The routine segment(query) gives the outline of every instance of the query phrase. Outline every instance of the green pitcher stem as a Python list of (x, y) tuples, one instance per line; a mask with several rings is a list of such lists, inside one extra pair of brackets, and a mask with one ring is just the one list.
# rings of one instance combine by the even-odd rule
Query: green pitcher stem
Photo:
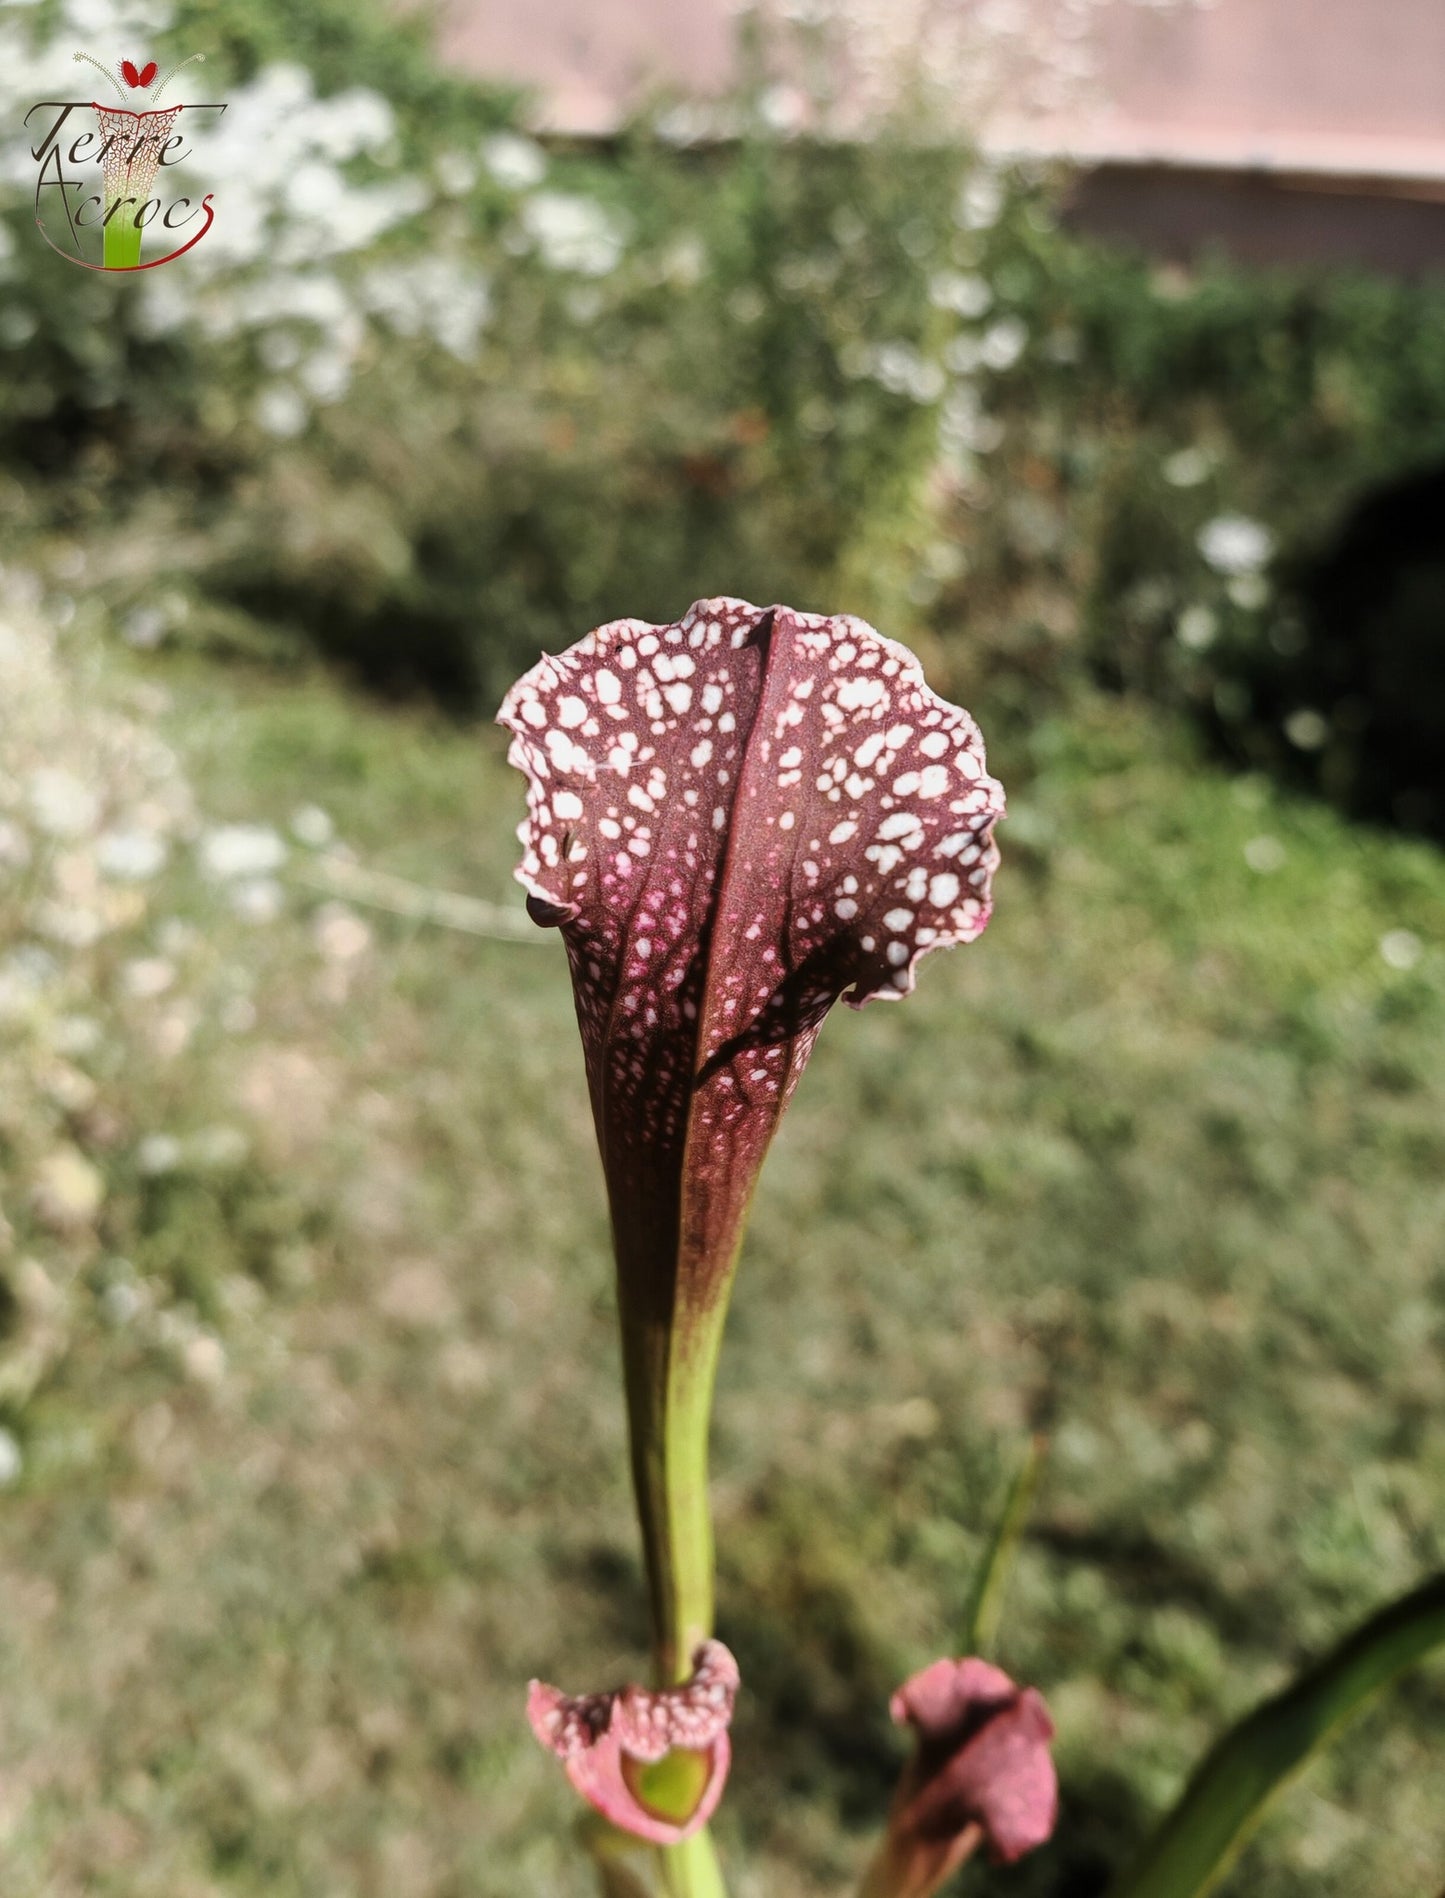
[(705, 1829), (684, 1843), (660, 1849), (664, 1886), (668, 1898), (726, 1898), (726, 1889), (709, 1832)]
[[(690, 1676), (695, 1649), (712, 1634), (714, 1611), (714, 1545), (708, 1495), (708, 1443), (712, 1399), (724, 1313), (718, 1308), (684, 1345), (674, 1328), (629, 1339), (625, 1351), (634, 1482), (649, 1585), (655, 1672), (660, 1685), (675, 1684)], [(705, 1830), (680, 1844), (659, 1849), (658, 1856), (666, 1898), (727, 1898), (711, 1837)]]
[(708, 1443), (711, 1406), (724, 1313), (721, 1305), (683, 1337), (684, 1326), (649, 1328), (624, 1340), (634, 1485), (649, 1587), (655, 1672), (660, 1685), (671, 1685), (688, 1679), (697, 1647), (712, 1634), (714, 1611), (714, 1547), (708, 1495)]
[[(712, 1635), (715, 1597), (713, 1535), (708, 1493), (708, 1450), (712, 1401), (726, 1309), (726, 1294), (694, 1322), (624, 1326), (624, 1353), (634, 1486), (648, 1580), (655, 1675), (660, 1686), (687, 1680), (697, 1648)], [(727, 1898), (712, 1840), (705, 1830), (680, 1844), (659, 1849), (657, 1856), (666, 1898)]]

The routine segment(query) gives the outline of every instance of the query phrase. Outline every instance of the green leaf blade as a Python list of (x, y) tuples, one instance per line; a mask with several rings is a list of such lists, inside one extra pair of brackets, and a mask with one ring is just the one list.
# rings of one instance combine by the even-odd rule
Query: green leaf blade
[(1445, 1575), (1440, 1575), (1378, 1612), (1279, 1695), (1261, 1705), (1222, 1737), (1207, 1755), (1135, 1864), (1112, 1886), (1108, 1898), (1202, 1898), (1227, 1871), (1267, 1807), (1332, 1734), (1400, 1673), (1445, 1645)]
[(1016, 1559), (1042, 1469), (1046, 1446), (1044, 1436), (1032, 1436), (1006, 1494), (992, 1537), (977, 1568), (963, 1620), (962, 1654), (987, 1656), (995, 1645), (1006, 1588)]

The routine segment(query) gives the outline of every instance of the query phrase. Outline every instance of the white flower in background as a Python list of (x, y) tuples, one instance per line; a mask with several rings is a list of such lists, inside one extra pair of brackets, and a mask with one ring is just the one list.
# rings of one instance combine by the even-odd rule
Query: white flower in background
[(100, 1307), (103, 1315), (110, 1324), (120, 1327), (130, 1323), (139, 1315), (144, 1303), (142, 1294), (138, 1287), (128, 1280), (120, 1279), (107, 1286), (100, 1296)]
[(281, 439), (293, 438), (303, 432), (309, 419), (309, 411), (305, 400), (297, 390), (287, 384), (275, 383), (263, 389), (257, 397), (252, 410), (255, 422), (264, 432)]
[(1229, 514), (1211, 519), (1199, 532), (1198, 548), (1209, 566), (1219, 573), (1231, 576), (1256, 573), (1266, 565), (1273, 554), (1274, 542), (1269, 530), (1259, 522), (1243, 515)]
[(166, 614), (156, 606), (142, 605), (131, 610), (123, 620), (121, 630), (125, 641), (138, 650), (153, 650), (161, 645), (168, 629)]
[(313, 803), (298, 808), (292, 815), (290, 826), (292, 833), (299, 842), (311, 848), (323, 848), (333, 840), (335, 833), (334, 821), (325, 810)]
[(100, 801), (94, 790), (71, 771), (59, 766), (41, 766), (31, 773), (28, 785), (28, 799), (33, 820), (38, 828), (49, 836), (60, 838), (79, 837), (92, 831), (100, 816)]
[(780, 135), (789, 136), (801, 130), (807, 121), (809, 108), (806, 94), (795, 85), (777, 84), (766, 89), (758, 101), (758, 114), (762, 123), (769, 130)]
[(539, 191), (524, 201), (521, 210), (521, 224), (549, 268), (597, 277), (608, 275), (618, 266), (625, 247), (625, 231), (618, 217), (592, 198), (556, 191)]
[(105, 1182), (100, 1172), (76, 1147), (66, 1144), (57, 1148), (43, 1159), (37, 1167), (32, 1198), (36, 1214), (43, 1224), (57, 1233), (69, 1233), (87, 1225), (99, 1211), (105, 1196)]
[(210, 1331), (201, 1331), (185, 1341), (181, 1349), (182, 1362), (187, 1375), (195, 1382), (214, 1386), (223, 1380), (227, 1369), (227, 1355), (221, 1341)]
[(911, 345), (902, 340), (881, 344), (872, 352), (868, 374), (890, 393), (904, 395), (919, 403), (928, 403), (938, 400), (944, 392), (946, 380), (940, 365), (925, 358)]
[(1271, 596), (1267, 577), (1259, 572), (1246, 572), (1234, 575), (1227, 583), (1227, 591), (1233, 603), (1244, 610), (1256, 611), (1265, 605)]
[(202, 868), (211, 877), (219, 879), (264, 876), (280, 868), (285, 862), (288, 854), (285, 842), (275, 830), (263, 825), (237, 824), (218, 827), (207, 832), (201, 839), (199, 849)]
[(281, 884), (272, 877), (253, 877), (234, 883), (231, 889), (231, 905), (236, 914), (246, 921), (259, 924), (271, 922), (280, 914), (284, 905), (284, 894)]
[(519, 192), (532, 189), (541, 184), (547, 173), (547, 160), (540, 146), (530, 139), (513, 133), (497, 133), (485, 139), (479, 149), (482, 163), (494, 181), (505, 188)]
[(979, 275), (954, 271), (943, 271), (935, 274), (931, 281), (929, 292), (930, 300), (936, 307), (948, 310), (966, 319), (977, 319), (986, 314), (993, 304), (993, 291), (987, 280)]
[(158, 1177), (174, 1171), (181, 1164), (182, 1154), (181, 1143), (173, 1136), (162, 1132), (145, 1136), (136, 1147), (135, 1158), (137, 1169), (145, 1177)]
[(383, 318), (395, 332), (408, 336), (429, 335), (464, 362), (474, 355), (482, 330), (490, 318), (492, 305), (488, 280), (481, 271), (459, 259), (441, 254), (396, 259), (372, 267), (362, 278), (362, 295), (368, 311)]
[(340, 903), (328, 903), (318, 911), (315, 922), (315, 936), (318, 950), (328, 961), (349, 962), (365, 954), (371, 944), (371, 931), (365, 922), (352, 911)]
[(985, 414), (977, 389), (965, 384), (954, 388), (943, 405), (939, 416), (939, 444), (946, 457), (991, 452), (1002, 442), (1004, 429), (1003, 421)]
[(152, 999), (170, 989), (174, 984), (177, 974), (174, 964), (162, 957), (136, 958), (126, 964), (122, 973), (123, 983), (128, 993), (139, 999)]
[[(767, 310), (767, 301), (760, 289), (754, 285), (744, 284), (735, 289), (727, 299), (728, 314), (738, 324), (747, 326), (760, 320)], [(863, 374), (867, 372), (866, 350), (863, 367), (846, 373)]]
[(738, 128), (733, 121), (734, 115), (716, 105), (695, 101), (684, 101), (660, 111), (653, 119), (653, 131), (660, 141), (675, 148), (686, 148), (702, 142), (736, 134)]
[(324, 349), (305, 359), (300, 368), (297, 376), (313, 400), (319, 403), (328, 404), (339, 400), (349, 387), (352, 379), (352, 368), (349, 359), (340, 351)]
[[(39, 629), (23, 634), (13, 625), (0, 620), (0, 673), (14, 671), (23, 678), (37, 663), (35, 649), (38, 642), (48, 649), (54, 642), (48, 631)], [(21, 589), (38, 591), (38, 582), (32, 574), (27, 578), (24, 570), (14, 570), (7, 577), (7, 587), (13, 591), (18, 585)]]
[[(396, 122), (392, 105), (385, 96), (371, 88), (356, 86), (307, 105), (304, 134), (313, 147), (338, 164), (364, 154), (383, 159), (396, 136)], [(303, 72), (309, 94), (310, 75)]]
[(1014, 366), (1023, 354), (1028, 340), (1028, 330), (1022, 320), (1015, 316), (1005, 316), (990, 324), (980, 339), (979, 353), (982, 363), (991, 370), (1002, 372)]
[(273, 329), (262, 333), (257, 345), (258, 355), (264, 367), (278, 374), (294, 369), (301, 360), (304, 353), (304, 346), (299, 336), (290, 329)]
[(1283, 844), (1277, 838), (1263, 833), (1251, 839), (1245, 844), (1243, 854), (1249, 868), (1260, 874), (1271, 874), (1281, 869), (1287, 860), (1287, 853)]
[(25, 945), (11, 952), (0, 964), (0, 1020), (21, 1019), (35, 1011), (46, 993), (54, 984), (59, 972), (57, 963), (51, 954), (37, 945)]
[(1181, 644), (1191, 651), (1200, 652), (1205, 650), (1214, 642), (1218, 632), (1218, 619), (1213, 610), (1203, 603), (1193, 603), (1185, 608), (1179, 616), (1176, 627), (1176, 634)]
[(431, 203), (431, 191), (419, 178), (403, 178), (362, 187), (348, 187), (325, 214), (316, 214), (292, 226), (276, 246), (275, 254), (281, 262), (300, 263), (316, 257), (363, 250), (386, 232), (417, 217)]
[(195, 925), (179, 917), (167, 917), (159, 926), (156, 932), (156, 939), (161, 952), (172, 957), (184, 956), (194, 949), (200, 939), (200, 932)]
[(1311, 751), (1321, 749), (1328, 741), (1330, 730), (1328, 720), (1315, 708), (1300, 708), (1290, 714), (1284, 722), (1285, 733), (1290, 743), (1302, 750)]
[(37, 933), (65, 947), (80, 950), (92, 947), (106, 931), (106, 922), (100, 911), (89, 905), (46, 899), (36, 905), (31, 918), (32, 925)]
[(1172, 486), (1185, 489), (1199, 485), (1207, 479), (1212, 470), (1213, 464), (1211, 457), (1204, 449), (1196, 445), (1183, 448), (1168, 456), (1162, 464), (1162, 471), (1165, 481)]
[(327, 220), (337, 211), (348, 190), (347, 182), (336, 166), (319, 160), (312, 160), (299, 166), (282, 187), (281, 207), (296, 218)]
[(273, 270), (263, 278), (227, 287), (226, 295), (201, 306), (197, 314), (207, 334), (220, 338), (245, 329), (260, 329), (291, 320), (314, 325), (339, 347), (355, 347), (364, 339), (365, 327), (354, 308), (350, 295), (334, 275), (323, 269), (297, 270)]
[(50, 952), (33, 945), (23, 944), (10, 952), (0, 965), (0, 975), (8, 975), (25, 986), (30, 993), (37, 996), (54, 985), (60, 977), (60, 965)]
[(989, 171), (977, 168), (963, 183), (955, 208), (955, 221), (962, 230), (975, 231), (991, 228), (997, 221), (1003, 207), (1004, 196), (1002, 186), (997, 176)]
[(99, 839), (96, 849), (96, 863), (103, 874), (119, 881), (144, 881), (156, 875), (164, 866), (167, 856), (167, 847), (164, 839), (151, 830), (133, 828), (108, 831)]
[(167, 0), (64, 0), (61, 17), (67, 30), (72, 33), (95, 36), (138, 35), (148, 38), (165, 30), (172, 24), (173, 10)]
[(23, 1473), (23, 1458), (19, 1442), (12, 1432), (7, 1428), (0, 1426), (0, 1487), (11, 1487)]
[(1424, 944), (1416, 933), (1406, 928), (1398, 928), (1386, 932), (1379, 940), (1378, 946), (1381, 957), (1391, 969), (1402, 972), (1410, 970), (1418, 964), (1424, 954)]
[(475, 187), (478, 175), (478, 167), (474, 160), (464, 153), (457, 151), (449, 151), (439, 155), (435, 162), (435, 171), (442, 190), (449, 196), (457, 197), (466, 195)]
[(61, 1059), (37, 1071), (37, 1078), (46, 1096), (68, 1114), (84, 1113), (94, 1105), (99, 1091), (96, 1082), (80, 1069)]
[(18, 870), (27, 866), (31, 857), (31, 849), (27, 836), (19, 824), (8, 818), (0, 818), (0, 870)]
[(707, 271), (708, 255), (705, 243), (698, 234), (684, 232), (673, 237), (658, 260), (658, 274), (662, 281), (689, 288), (698, 283)]
[(145, 273), (147, 281), (137, 285), (133, 301), (137, 326), (142, 333), (154, 336), (161, 336), (182, 328), (191, 318), (196, 302), (192, 286), (180, 280), (182, 273), (163, 270)]

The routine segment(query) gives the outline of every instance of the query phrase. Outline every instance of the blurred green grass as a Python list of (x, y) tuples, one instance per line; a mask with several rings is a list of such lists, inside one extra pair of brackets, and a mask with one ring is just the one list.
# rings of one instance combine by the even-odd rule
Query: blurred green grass
[[(998, 1886), (1084, 1898), (1171, 1796), (1210, 1735), (1358, 1615), (1445, 1558), (1445, 1374), (1440, 1347), (1445, 1156), (1445, 871), (1436, 853), (1207, 767), (1158, 710), (1083, 696), (1068, 718), (1011, 730), (992, 760), (1012, 792), (996, 920), (978, 947), (928, 961), (915, 999), (831, 1021), (763, 1179), (725, 1351), (715, 1445), (721, 1627), (745, 1670), (734, 1783), (719, 1831), (737, 1898), (816, 1898), (845, 1889), (897, 1768), (885, 1700), (904, 1673), (955, 1641), (973, 1563), (1026, 1430), (1046, 1430), (1053, 1446), (1002, 1629), (1001, 1662), (1043, 1689), (1059, 1721), (1066, 1809), (1056, 1843)], [(627, 1487), (603, 1204), (564, 962), (556, 941), (490, 942), (380, 914), (343, 983), (317, 954), (313, 896), (297, 884), (280, 916), (221, 946), (251, 971), (255, 1023), (170, 1061), (142, 1053), (106, 1084), (121, 1119), (110, 1242), (202, 1304), (226, 1342), (225, 1375), (189, 1375), (138, 1330), (86, 1323), (22, 1417), (26, 1473), (0, 1500), (0, 1852), (13, 1898), (341, 1898), (582, 1897), (571, 1796), (521, 1718), (529, 1674), (589, 1686), (642, 1667), (645, 1613)], [(273, 677), (181, 659), (165, 666), (162, 726), (219, 819), (284, 823), (299, 803), (322, 805), (363, 862), (434, 886), (503, 897), (522, 798), (496, 734), (361, 700), (321, 676)], [(1308, 1774), (1224, 1887), (1233, 1898), (1426, 1894), (1445, 1856), (1437, 1767), (1445, 1685), (1437, 1669), (1405, 1685)], [(146, 1184), (124, 1173), (128, 1139), (212, 1122), (223, 1105), (249, 1128), (251, 1155), (223, 1191), (201, 1171)], [(165, 899), (215, 935), (201, 891), (176, 872)], [(1410, 969), (1381, 957), (1381, 936), (1408, 929), (1425, 949)]]

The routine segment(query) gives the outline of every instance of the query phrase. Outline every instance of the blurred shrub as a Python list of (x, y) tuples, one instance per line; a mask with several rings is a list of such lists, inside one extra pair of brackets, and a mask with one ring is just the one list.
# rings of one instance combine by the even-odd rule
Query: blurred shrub
[(256, 1024), (256, 946), (237, 934), (288, 907), (287, 891), (275, 876), (289, 849), (280, 835), (259, 826), (207, 826), (178, 756), (153, 730), (165, 695), (100, 663), (85, 613), (57, 597), (43, 614), (24, 573), (0, 580), (0, 701), (6, 707), (0, 777), (0, 1490), (17, 1449), (10, 1427), (79, 1341), (106, 1327), (123, 1333), (135, 1351), (207, 1382), (220, 1372), (226, 1315), (249, 1306), (326, 1223), (320, 1209), (261, 1160), (254, 1129), (275, 1106), (237, 1088), (234, 1050)]
[(1008, 424), (988, 474), (953, 518), (969, 564), (947, 607), (988, 602), (1020, 700), (1079, 671), (1194, 712), (1229, 755), (1329, 795), (1359, 813), (1445, 834), (1445, 541), (1440, 534), (1441, 469), (1445, 467), (1445, 284), (1390, 282), (1348, 274), (1250, 273), (1217, 261), (1187, 274), (1046, 233), (1031, 264), (1025, 313), (1035, 341), (990, 399)]
[[(122, 616), (147, 616), (160, 579), (174, 580), (192, 633), (235, 638), (237, 606), (273, 635), (313, 640), (387, 683), (424, 682), (465, 705), (491, 695), (539, 645), (567, 643), (581, 625), (625, 611), (672, 614), (684, 595), (727, 588), (821, 604), (842, 584), (882, 616), (907, 579), (898, 562), (929, 462), (943, 374), (934, 358), (958, 319), (931, 298), (965, 161), (952, 151), (790, 144), (773, 132), (765, 87), (740, 106), (730, 146), (679, 150), (689, 133), (673, 112), (670, 144), (641, 128), (612, 153), (544, 151), (506, 126), (507, 102), (434, 74), (415, 35), (376, 8), (320, 6), (293, 24), (277, 5), (179, 9), (159, 38), (161, 56), (206, 46), (205, 89), (229, 102), (218, 131), (197, 134), (197, 163), (217, 185), (217, 226), (185, 264), (130, 283), (87, 278), (37, 247), (17, 201), (11, 255), (13, 400), (0, 448), (26, 484), (3, 497), (14, 525), (86, 529), (87, 552)], [(23, 87), (63, 77), (86, 8), (43, 6), (12, 63)]]

